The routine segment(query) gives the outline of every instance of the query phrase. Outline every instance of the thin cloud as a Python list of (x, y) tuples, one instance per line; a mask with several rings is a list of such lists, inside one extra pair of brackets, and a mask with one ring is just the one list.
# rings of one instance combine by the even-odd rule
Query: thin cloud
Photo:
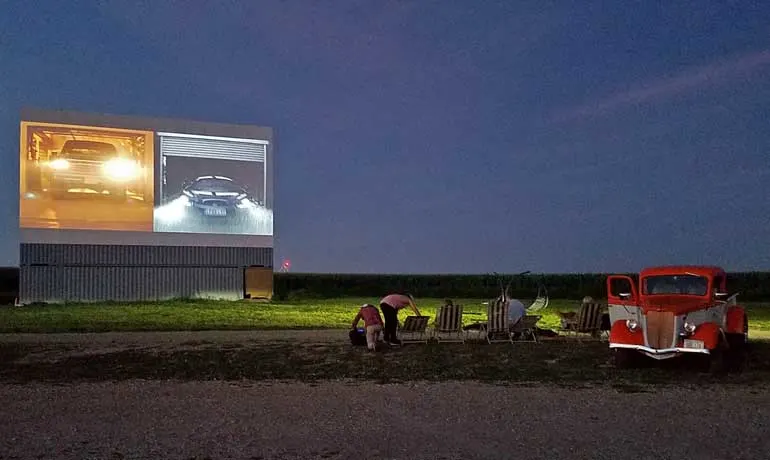
[(549, 119), (553, 123), (560, 123), (579, 120), (608, 114), (625, 107), (656, 101), (688, 91), (716, 84), (730, 80), (764, 65), (770, 64), (770, 50), (765, 50), (746, 55), (713, 63), (684, 73), (671, 78), (660, 79), (638, 88), (634, 88), (585, 105), (559, 110)]

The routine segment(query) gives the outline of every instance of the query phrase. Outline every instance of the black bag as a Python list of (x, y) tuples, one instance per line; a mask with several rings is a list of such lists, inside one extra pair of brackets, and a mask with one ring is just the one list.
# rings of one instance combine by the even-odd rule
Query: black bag
[(367, 346), (366, 334), (365, 329), (359, 328), (358, 329), (354, 329), (349, 332), (350, 341), (353, 346)]

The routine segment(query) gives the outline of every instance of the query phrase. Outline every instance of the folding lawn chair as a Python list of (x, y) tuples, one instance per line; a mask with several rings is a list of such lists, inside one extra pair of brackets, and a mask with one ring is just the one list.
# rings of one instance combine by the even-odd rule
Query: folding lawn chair
[(512, 336), (518, 335), (518, 338), (513, 341), (529, 341), (537, 343), (538, 341), (536, 333), (536, 324), (542, 317), (538, 315), (525, 315), (515, 324), (511, 328)]
[(539, 285), (538, 290), (537, 297), (529, 307), (527, 307), (527, 313), (537, 313), (546, 308), (547, 308), (549, 301), (547, 290), (544, 285)]
[(486, 336), (488, 343), (508, 341), (506, 342), (512, 342), (512, 336), (509, 325), (509, 319), (508, 312), (509, 308), (508, 299), (504, 297), (501, 297), (489, 302), (487, 310), (488, 314), (488, 318), (483, 330)]
[(562, 331), (576, 335), (581, 334), (587, 334), (597, 338), (601, 338), (602, 314), (606, 308), (605, 304), (594, 302), (589, 302), (582, 304), (574, 320), (568, 321)]
[(442, 305), (439, 309), (436, 319), (435, 326), (433, 332), (433, 337), (439, 342), (443, 341), (448, 342), (465, 342), (466, 336), (462, 326), (463, 314), (463, 305)]
[(429, 339), (429, 335), (426, 331), (430, 317), (428, 316), (407, 316), (403, 324), (398, 330), (398, 338), (404, 343), (427, 343)]

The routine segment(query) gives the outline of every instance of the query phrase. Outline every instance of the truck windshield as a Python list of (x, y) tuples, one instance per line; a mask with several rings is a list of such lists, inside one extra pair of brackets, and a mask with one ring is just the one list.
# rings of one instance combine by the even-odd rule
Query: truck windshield
[(656, 275), (643, 278), (643, 290), (645, 295), (670, 295), (674, 294), (685, 295), (694, 295), (701, 296), (706, 295), (708, 287), (708, 280), (706, 277), (691, 275)]
[(67, 141), (62, 150), (60, 156), (71, 159), (84, 160), (99, 160), (108, 159), (116, 154), (117, 151), (114, 145), (107, 143), (91, 141)]

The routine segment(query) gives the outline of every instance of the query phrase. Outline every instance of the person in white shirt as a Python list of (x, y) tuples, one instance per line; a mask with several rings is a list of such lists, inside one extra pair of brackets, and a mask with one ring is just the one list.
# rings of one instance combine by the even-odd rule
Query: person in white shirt
[(509, 321), (509, 327), (514, 326), (522, 317), (526, 315), (526, 308), (522, 302), (517, 299), (511, 299), (509, 302), (509, 309), (508, 313)]

